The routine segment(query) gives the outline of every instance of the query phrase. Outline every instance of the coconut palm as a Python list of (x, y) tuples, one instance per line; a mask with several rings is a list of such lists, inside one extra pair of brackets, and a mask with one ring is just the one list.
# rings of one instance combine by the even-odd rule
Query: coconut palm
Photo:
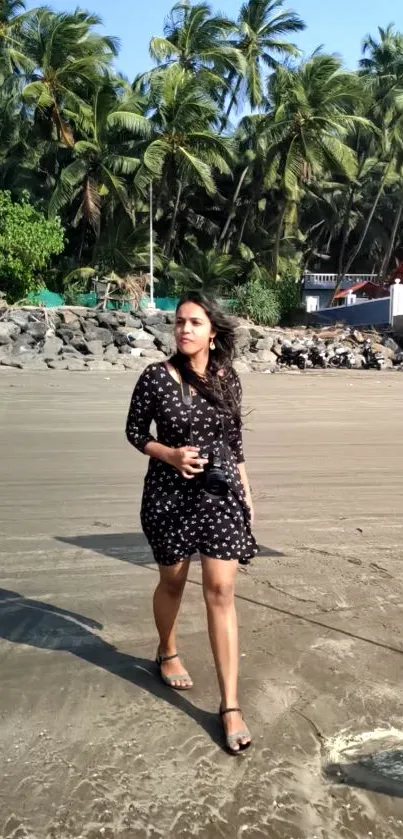
[(288, 56), (295, 57), (300, 54), (296, 46), (288, 41), (286, 37), (305, 29), (305, 24), (297, 14), (284, 8), (284, 0), (246, 0), (241, 7), (237, 23), (238, 33), (234, 43), (244, 57), (246, 66), (244, 75), (231, 73), (231, 81), (235, 83), (228, 106), (226, 116), (228, 118), (235, 105), (241, 105), (246, 99), (251, 108), (255, 109), (262, 105), (264, 98), (264, 71), (276, 69), (281, 59)]
[(348, 132), (354, 124), (360, 124), (368, 128), (368, 120), (356, 113), (360, 92), (360, 85), (356, 76), (343, 70), (339, 58), (315, 53), (308, 61), (304, 62), (295, 70), (279, 66), (270, 79), (268, 90), (268, 112), (266, 128), (270, 143), (268, 158), (272, 171), (276, 173), (279, 193), (279, 204), (278, 223), (273, 262), (276, 275), (281, 241), (285, 226), (288, 234), (298, 229), (298, 208), (304, 188), (314, 174), (321, 172), (332, 172), (350, 179), (355, 176), (357, 165), (355, 152), (346, 142)]
[(75, 211), (73, 226), (83, 221), (93, 229), (98, 239), (101, 225), (101, 211), (105, 203), (112, 208), (121, 202), (130, 216), (131, 210), (126, 179), (134, 174), (138, 168), (140, 161), (133, 154), (132, 147), (133, 139), (143, 139), (151, 134), (150, 121), (141, 113), (141, 104), (131, 89), (121, 96), (108, 82), (96, 91), (92, 106), (92, 116), (89, 121), (87, 113), (82, 121), (77, 118), (77, 123), (85, 137), (75, 142), (72, 162), (63, 168), (49, 204), (49, 214), (54, 216), (66, 207), (73, 206)]
[(198, 288), (205, 292), (225, 293), (234, 288), (235, 282), (241, 271), (241, 267), (230, 255), (221, 253), (213, 247), (207, 251), (202, 250), (194, 244), (188, 243), (184, 248), (181, 254), (181, 263), (170, 262), (166, 273), (175, 281), (176, 292), (180, 293), (191, 288)]
[(30, 64), (25, 52), (22, 31), (24, 25), (35, 12), (35, 10), (25, 12), (25, 3), (21, 0), (0, 0), (0, 81), (11, 74), (24, 72), (29, 68)]
[(184, 190), (190, 184), (197, 184), (210, 195), (214, 195), (216, 191), (215, 173), (229, 174), (232, 157), (229, 141), (216, 133), (219, 116), (217, 106), (196, 78), (192, 74), (175, 65), (153, 76), (150, 95), (151, 121), (154, 137), (144, 153), (144, 165), (152, 177), (161, 180), (161, 192), (173, 197), (174, 202), (169, 230), (166, 242), (166, 253), (172, 253), (178, 211)]
[(62, 13), (55, 14), (46, 7), (27, 17), (23, 25), (24, 47), (28, 58), (33, 68), (29, 82), (24, 88), (22, 94), (25, 101), (36, 108), (39, 116), (48, 119), (55, 128), (58, 142), (70, 146), (74, 146), (74, 119), (77, 114), (82, 115), (88, 112), (88, 98), (93, 90), (99, 85), (99, 79), (105, 74), (117, 52), (117, 39), (102, 36), (94, 31), (94, 27), (100, 25), (101, 19), (97, 16), (78, 10), (72, 14)]
[(203, 2), (192, 5), (190, 0), (179, 0), (173, 7), (164, 27), (164, 37), (153, 37), (150, 44), (150, 54), (162, 68), (176, 65), (194, 74), (198, 74), (200, 83), (205, 85), (212, 92), (223, 87), (226, 74), (234, 72), (242, 75), (244, 64), (239, 49), (229, 43), (228, 39), (235, 29), (235, 24), (221, 15), (213, 15), (210, 4)]

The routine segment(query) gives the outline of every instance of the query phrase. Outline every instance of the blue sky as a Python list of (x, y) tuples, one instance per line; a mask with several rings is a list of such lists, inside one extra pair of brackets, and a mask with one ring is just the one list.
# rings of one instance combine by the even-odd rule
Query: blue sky
[[(308, 54), (321, 44), (327, 51), (340, 53), (349, 67), (356, 66), (360, 54), (362, 38), (368, 33), (375, 34), (378, 26), (384, 26), (393, 21), (399, 29), (403, 31), (403, 9), (401, 0), (335, 0), (329, 3), (324, 0), (289, 0), (286, 5), (297, 11), (307, 24), (307, 30), (298, 36), (296, 40), (301, 49)], [(163, 21), (173, 4), (173, 0), (95, 0), (84, 0), (82, 6), (101, 15), (108, 33), (119, 37), (121, 41), (121, 51), (118, 62), (119, 69), (126, 75), (130, 77), (147, 69), (151, 64), (148, 53), (148, 44), (152, 35), (162, 34)], [(210, 0), (212, 6), (230, 17), (235, 17), (242, 0)], [(47, 0), (55, 10), (73, 11), (80, 4), (77, 0)], [(40, 3), (28, 0), (26, 8), (32, 8)]]

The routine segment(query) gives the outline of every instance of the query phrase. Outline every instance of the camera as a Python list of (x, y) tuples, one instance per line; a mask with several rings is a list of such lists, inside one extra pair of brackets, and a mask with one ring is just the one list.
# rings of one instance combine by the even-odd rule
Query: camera
[(205, 467), (204, 472), (204, 488), (206, 493), (212, 496), (224, 498), (228, 493), (228, 485), (225, 473), (223, 467), (223, 462), (220, 456), (210, 452), (207, 456), (208, 462)]

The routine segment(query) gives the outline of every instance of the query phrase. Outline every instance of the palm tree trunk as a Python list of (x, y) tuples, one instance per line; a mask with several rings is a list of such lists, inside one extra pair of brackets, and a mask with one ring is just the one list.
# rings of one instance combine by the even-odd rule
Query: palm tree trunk
[(338, 266), (338, 281), (343, 274), (343, 266), (348, 237), (349, 229), (349, 221), (353, 204), (354, 197), (355, 191), (355, 185), (353, 185), (351, 189), (346, 208), (343, 221), (342, 232), (342, 241), (339, 255)]
[(281, 209), (277, 229), (275, 242), (273, 254), (273, 268), (274, 280), (277, 281), (279, 259), (280, 251), (280, 247), (287, 207), (286, 201)]
[(344, 268), (341, 276), (339, 276), (329, 304), (331, 306), (333, 305), (335, 298), (344, 277), (349, 271), (357, 256), (361, 250), (378, 205), (383, 193), (385, 185), (392, 164), (392, 160), (387, 166), (374, 202), (372, 206), (362, 233), (360, 239), (350, 255)]
[(226, 112), (222, 119), (221, 124), (221, 132), (225, 128), (228, 122), (231, 112), (237, 101), (237, 99), (242, 82), (242, 78), (239, 76), (236, 85), (231, 95), (229, 104)]
[(223, 243), (227, 235), (229, 227), (234, 216), (235, 207), (243, 184), (245, 179), (248, 172), (249, 166), (247, 166), (243, 171), (240, 177), (232, 199), (230, 211), (219, 238), (219, 244)]
[(394, 223), (390, 237), (389, 243), (387, 248), (379, 270), (378, 277), (380, 280), (384, 279), (388, 269), (394, 248), (397, 235), (403, 211), (403, 191), (402, 191), (397, 211), (395, 215)]
[(348, 260), (343, 273), (347, 274), (360, 251), (367, 235), (371, 223), (384, 190), (385, 184), (392, 164), (392, 160), (388, 165), (382, 179), (381, 184), (363, 230), (362, 234), (356, 246), (353, 250)]
[(175, 240), (176, 236), (176, 225), (180, 202), (183, 186), (181, 179), (178, 183), (178, 186), (176, 198), (170, 226), (168, 242), (167, 243), (167, 255), (170, 257), (172, 254)]

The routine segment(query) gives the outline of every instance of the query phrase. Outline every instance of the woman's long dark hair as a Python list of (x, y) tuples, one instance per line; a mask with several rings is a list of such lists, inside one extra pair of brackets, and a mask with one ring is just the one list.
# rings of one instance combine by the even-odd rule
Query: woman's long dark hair
[(241, 409), (240, 400), (235, 388), (235, 379), (232, 364), (235, 353), (235, 324), (233, 319), (221, 310), (215, 301), (198, 291), (185, 293), (179, 300), (176, 313), (184, 303), (194, 303), (202, 308), (211, 322), (213, 329), (216, 333), (214, 340), (215, 349), (210, 351), (208, 366), (204, 377), (199, 376), (191, 367), (189, 358), (178, 350), (171, 359), (171, 363), (179, 372), (183, 380), (196, 389), (212, 404), (221, 411), (232, 416), (240, 428), (241, 424)]

